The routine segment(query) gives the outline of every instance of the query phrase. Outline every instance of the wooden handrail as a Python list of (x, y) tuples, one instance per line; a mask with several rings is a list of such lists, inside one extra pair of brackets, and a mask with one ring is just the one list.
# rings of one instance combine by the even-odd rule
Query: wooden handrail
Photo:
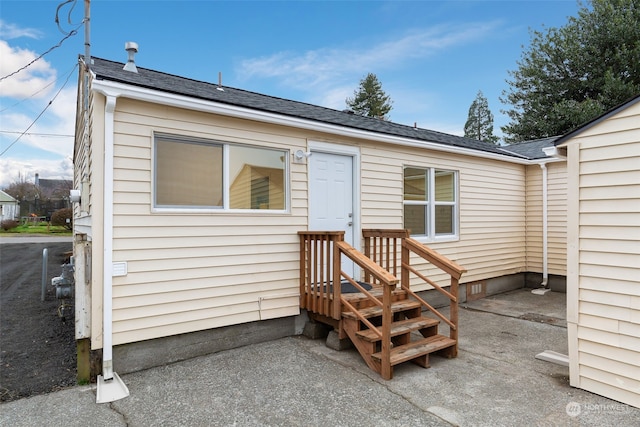
[(375, 263), (369, 258), (354, 248), (348, 243), (344, 241), (337, 241), (336, 245), (340, 252), (356, 263), (359, 266), (374, 276), (374, 278), (384, 285), (391, 286), (397, 285), (400, 281), (396, 277), (381, 266)]
[(451, 328), (455, 330), (457, 329), (457, 325), (456, 325), (437, 310), (409, 288), (402, 288), (406, 291), (411, 295), (424, 306), (428, 308), (432, 312), (443, 321), (448, 324)]
[[(450, 337), (456, 341), (456, 345), (453, 349), (451, 355), (455, 357), (457, 353), (458, 329), (458, 301), (459, 279), (466, 270), (456, 263), (412, 238), (407, 230), (368, 229), (363, 231), (365, 243), (365, 253), (378, 263), (396, 271), (396, 254), (397, 239), (401, 239), (401, 288), (448, 325), (450, 329)], [(449, 319), (411, 290), (410, 281), (410, 273), (414, 274), (419, 278), (447, 297), (450, 301)], [(420, 257), (450, 276), (450, 287), (448, 291), (427, 277), (411, 265), (411, 253)], [(394, 260), (390, 261), (391, 256)]]
[(412, 252), (418, 255), (456, 279), (460, 279), (463, 273), (467, 272), (467, 270), (460, 266), (458, 264), (424, 245), (412, 238), (409, 237), (403, 240), (403, 246), (405, 246)]
[(447, 296), (450, 301), (454, 302), (458, 302), (458, 298), (447, 291), (432, 280), (428, 278), (422, 274), (416, 269), (410, 265), (403, 263), (402, 267), (409, 270), (421, 279), (430, 285), (444, 295)]
[(374, 296), (357, 282), (343, 271), (341, 271), (341, 275), (353, 286), (359, 290), (362, 293), (375, 304), (381, 307), (383, 304), (381, 301)]
[[(381, 376), (385, 379), (390, 379), (392, 375), (391, 366), (391, 324), (393, 320), (393, 314), (391, 306), (392, 301), (392, 291), (400, 281), (395, 276), (365, 255), (360, 252), (344, 241), (334, 243), (340, 252), (360, 266), (365, 272), (365, 277), (369, 277), (373, 276), (375, 280), (383, 285), (382, 312), (382, 320), (381, 331), (366, 320), (365, 324), (377, 334), (381, 337)], [(368, 298), (374, 301), (378, 304), (378, 299), (367, 292)], [(356, 315), (363, 320), (357, 311), (355, 311)]]
[(354, 315), (361, 321), (378, 336), (378, 337), (383, 338), (383, 333), (366, 318), (355, 308), (352, 304), (345, 300), (343, 300), (343, 304), (349, 308)]

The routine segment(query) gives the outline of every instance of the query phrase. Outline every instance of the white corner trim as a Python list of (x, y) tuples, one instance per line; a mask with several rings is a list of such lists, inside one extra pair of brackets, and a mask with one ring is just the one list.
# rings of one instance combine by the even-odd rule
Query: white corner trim
[(103, 235), (103, 375), (105, 380), (113, 379), (112, 360), (112, 331), (112, 275), (113, 269), (112, 265), (113, 253), (113, 174), (114, 152), (114, 114), (116, 103), (116, 97), (106, 93), (104, 120), (104, 177), (103, 200), (104, 204)]

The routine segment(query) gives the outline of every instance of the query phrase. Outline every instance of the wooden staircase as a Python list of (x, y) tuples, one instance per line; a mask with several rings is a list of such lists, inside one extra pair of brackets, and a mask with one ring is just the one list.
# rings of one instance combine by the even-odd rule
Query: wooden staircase
[[(410, 361), (425, 368), (429, 367), (429, 355), (434, 353), (448, 358), (457, 357), (458, 331), (458, 281), (465, 269), (411, 238), (406, 230), (364, 230), (365, 254), (356, 250), (343, 240), (343, 232), (298, 232), (301, 238), (300, 285), (300, 307), (307, 310), (311, 319), (333, 326), (338, 331), (340, 339), (349, 338), (370, 368), (386, 379), (393, 378), (393, 366)], [(450, 299), (449, 319), (411, 290), (409, 276), (410, 272)], [(450, 275), (450, 289), (446, 290), (411, 265), (412, 255), (428, 262)], [(341, 271), (341, 257), (347, 257), (360, 267), (365, 282), (360, 282)], [(342, 293), (341, 287), (331, 284), (349, 282), (356, 293)], [(441, 320), (449, 325), (449, 336), (440, 335), (437, 330)], [(439, 319), (422, 315), (424, 307)]]
[[(447, 357), (455, 357), (456, 341), (446, 336), (438, 334), (438, 326), (441, 321), (422, 315), (422, 304), (418, 301), (409, 299), (404, 291), (399, 290), (394, 292), (397, 299), (391, 303), (391, 310), (393, 317), (389, 330), (390, 341), (389, 368), (390, 379), (393, 375), (393, 366), (409, 361), (425, 368), (429, 367), (429, 355), (436, 352), (440, 355)], [(359, 317), (366, 318), (373, 326), (382, 325), (383, 309), (371, 302), (366, 295), (359, 293), (343, 294), (342, 297), (358, 308), (359, 316), (352, 311), (343, 311), (341, 326), (369, 367), (382, 375), (382, 365), (384, 357), (382, 349), (383, 338), (375, 330), (368, 327)], [(374, 291), (370, 293), (381, 299), (382, 291)]]

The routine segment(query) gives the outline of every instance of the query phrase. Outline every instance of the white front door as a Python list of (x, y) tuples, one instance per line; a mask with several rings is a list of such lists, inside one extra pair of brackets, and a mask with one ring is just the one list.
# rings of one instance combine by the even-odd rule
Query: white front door
[[(309, 231), (345, 231), (345, 241), (352, 245), (354, 244), (354, 218), (353, 183), (354, 157), (347, 155), (332, 154), (321, 152), (313, 152), (309, 158)], [(354, 264), (350, 261), (345, 261), (343, 256), (342, 265), (343, 271), (353, 277), (354, 273)]]

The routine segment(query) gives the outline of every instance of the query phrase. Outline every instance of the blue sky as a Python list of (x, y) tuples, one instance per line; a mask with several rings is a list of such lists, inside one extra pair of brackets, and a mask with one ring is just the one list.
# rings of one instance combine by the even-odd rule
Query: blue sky
[[(494, 117), (494, 134), (501, 135), (500, 127), (508, 123), (499, 97), (507, 87), (508, 71), (516, 69), (524, 47), (530, 46), (530, 30), (564, 26), (568, 16), (577, 16), (578, 4), (575, 0), (533, 1), (181, 1), (154, 0), (140, 1), (91, 0), (90, 43), (92, 56), (126, 62), (125, 41), (138, 42), (137, 66), (216, 83), (221, 72), (223, 85), (344, 110), (346, 97), (351, 96), (367, 72), (375, 73), (393, 102), (390, 118), (395, 122), (462, 136), (469, 107), (480, 89), (487, 98)], [(61, 30), (68, 33), (77, 28), (77, 34), (65, 38), (55, 21), (57, 7), (67, 1), (1, 0), (0, 5), (0, 78), (14, 73), (65, 39), (62, 43), (27, 68), (0, 81), (0, 167), (0, 189), (21, 177), (32, 181), (35, 172), (44, 178), (71, 178), (72, 172), (73, 137), (75, 117), (78, 55), (84, 53), (84, 0), (63, 4), (58, 13)]]

